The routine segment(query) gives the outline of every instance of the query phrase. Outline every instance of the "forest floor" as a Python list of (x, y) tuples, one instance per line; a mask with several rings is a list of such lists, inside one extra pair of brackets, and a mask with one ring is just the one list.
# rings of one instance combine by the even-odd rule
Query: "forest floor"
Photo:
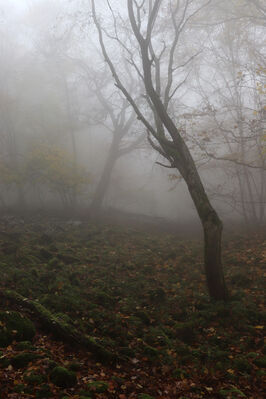
[[(235, 399), (239, 398), (260, 399), (264, 397), (266, 357), (264, 337), (266, 314), (264, 301), (265, 291), (266, 240), (264, 236), (254, 235), (250, 238), (240, 235), (223, 239), (223, 262), (231, 300), (227, 303), (210, 301), (206, 291), (202, 254), (202, 242), (198, 240), (182, 240), (174, 234), (140, 231), (122, 226), (73, 222), (65, 223), (58, 221), (28, 221), (7, 219), (0, 221), (0, 290), (2, 299), (0, 306), (0, 399), (48, 398), (65, 399), (113, 398), (162, 399), (180, 398)], [(64, 342), (55, 336), (52, 327), (46, 326), (20, 303), (9, 301), (6, 291), (20, 294), (25, 302), (30, 300), (42, 305), (56, 322), (64, 324), (103, 348), (110, 356), (90, 352), (71, 340)]]

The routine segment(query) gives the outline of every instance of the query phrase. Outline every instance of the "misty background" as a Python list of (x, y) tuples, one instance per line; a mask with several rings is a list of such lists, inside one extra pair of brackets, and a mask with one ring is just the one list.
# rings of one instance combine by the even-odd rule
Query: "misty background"
[[(103, 212), (120, 211), (165, 218), (178, 223), (198, 223), (198, 218), (184, 182), (176, 170), (163, 167), (164, 159), (150, 146), (145, 129), (117, 88), (102, 56), (88, 1), (49, 0), (15, 1), (0, 0), (0, 204), (2, 212), (44, 212), (54, 210), (72, 216)], [(261, 1), (207, 1), (195, 0), (190, 2), (182, 1), (178, 22), (185, 14), (185, 22), (175, 56), (177, 88), (172, 98), (171, 112), (193, 155), (210, 198), (228, 229), (234, 223), (241, 226), (263, 228), (266, 220), (266, 188), (265, 77), (266, 73), (265, 52), (265, 8)], [(105, 1), (97, 2), (97, 10), (105, 35), (106, 46), (122, 77), (148, 116), (137, 74), (128, 71), (133, 62), (117, 40), (116, 33), (135, 52), (128, 29), (126, 12), (119, 1), (113, 1), (111, 11)], [(167, 21), (169, 10), (165, 6), (155, 45), (162, 48), (171, 34)], [(193, 9), (204, 5), (201, 11), (193, 15)]]

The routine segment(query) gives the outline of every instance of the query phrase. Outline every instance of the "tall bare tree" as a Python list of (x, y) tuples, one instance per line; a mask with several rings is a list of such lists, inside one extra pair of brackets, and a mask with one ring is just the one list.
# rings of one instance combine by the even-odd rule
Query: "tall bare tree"
[[(102, 52), (115, 80), (117, 86), (131, 105), (147, 130), (149, 141), (153, 148), (161, 154), (168, 162), (167, 167), (177, 169), (185, 181), (203, 226), (205, 247), (204, 253), (205, 257), (205, 268), (208, 288), (211, 299), (222, 300), (227, 299), (227, 293), (221, 260), (221, 249), (222, 223), (210, 202), (205, 190), (191, 154), (182, 136), (182, 132), (170, 111), (175, 95), (182, 83), (178, 78), (178, 73), (183, 66), (176, 63), (178, 59), (177, 52), (179, 44), (189, 22), (208, 5), (210, 1), (200, 2), (192, 2), (188, 0), (175, 2), (159, 0), (140, 1), (136, 0), (127, 0), (127, 8), (130, 27), (130, 31), (133, 49), (128, 47), (119, 35), (117, 24), (123, 17), (116, 17), (109, 1), (107, 3), (112, 13), (114, 25), (114, 38), (128, 55), (129, 62), (142, 81), (146, 103), (153, 115), (153, 123), (147, 116), (144, 109), (139, 107), (134, 97), (123, 82), (123, 76), (109, 55), (104, 39), (104, 30), (95, 10), (95, 1), (92, 0), (92, 14), (98, 33), (99, 40)], [(166, 23), (171, 25), (171, 34), (164, 36), (161, 30)], [(189, 60), (183, 60), (182, 64), (188, 64)]]
[(209, 39), (209, 50), (206, 59), (202, 61), (212, 78), (202, 76), (198, 76), (199, 85), (198, 90), (203, 100), (203, 108), (207, 111), (201, 115), (201, 122), (197, 118), (197, 128), (205, 119), (204, 137), (194, 136), (194, 140), (210, 159), (218, 161), (217, 163), (230, 179), (230, 183), (224, 187), (220, 194), (221, 198), (231, 206), (233, 210), (241, 214), (246, 228), (254, 227), (259, 228), (265, 224), (266, 210), (266, 173), (266, 162), (263, 150), (263, 125), (265, 121), (265, 110), (263, 105), (265, 70), (260, 64), (262, 50), (264, 45), (261, 36), (262, 28), (245, 19), (232, 22), (230, 21), (220, 27), (218, 34)]
[(136, 118), (135, 112), (130, 107), (125, 97), (121, 96), (121, 92), (115, 89), (109, 87), (110, 77), (108, 71), (105, 70), (97, 72), (90, 69), (86, 64), (82, 63), (83, 68), (86, 73), (85, 78), (86, 82), (89, 86), (89, 91), (93, 93), (98, 100), (99, 105), (97, 114), (101, 116), (94, 119), (94, 123), (103, 125), (110, 133), (111, 137), (111, 142), (101, 175), (92, 198), (91, 209), (93, 213), (98, 213), (101, 209), (111, 181), (113, 170), (119, 158), (128, 154), (142, 146), (145, 136), (140, 130)]

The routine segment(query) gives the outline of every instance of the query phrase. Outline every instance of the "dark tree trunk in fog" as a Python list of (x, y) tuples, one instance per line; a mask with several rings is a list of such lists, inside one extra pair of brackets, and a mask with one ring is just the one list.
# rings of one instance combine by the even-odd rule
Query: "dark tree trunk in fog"
[(108, 128), (112, 137), (111, 143), (100, 179), (94, 193), (90, 208), (92, 213), (99, 213), (102, 207), (110, 185), (111, 177), (114, 167), (118, 159), (122, 156), (130, 153), (137, 149), (142, 143), (145, 137), (142, 132), (132, 137), (132, 128), (136, 128), (136, 116), (125, 98), (121, 96), (120, 91), (116, 87), (111, 96), (108, 89), (109, 77), (105, 69), (104, 74), (100, 71), (92, 72), (88, 65), (82, 63), (81, 65), (86, 73), (86, 80), (90, 90), (93, 91), (99, 102), (103, 116), (102, 117), (103, 121), (96, 118), (96, 124), (102, 124), (106, 127), (105, 119), (107, 119), (110, 125)]
[(107, 157), (102, 174), (101, 175), (98, 184), (94, 193), (91, 205), (91, 211), (94, 213), (98, 213), (102, 207), (105, 196), (110, 184), (111, 177), (114, 166), (117, 159), (117, 157), (115, 153), (115, 149), (112, 142), (111, 148), (108, 153)]
[(222, 223), (215, 210), (210, 203), (195, 166), (190, 164), (192, 170), (194, 169), (194, 173), (192, 172), (192, 175), (184, 177), (202, 224), (204, 233), (204, 263), (208, 290), (211, 298), (219, 300), (223, 300), (227, 298), (227, 291), (225, 283), (221, 259)]
[[(174, 68), (174, 54), (180, 35), (180, 30), (184, 27), (183, 23), (189, 2), (187, 2), (180, 24), (176, 21), (176, 16), (179, 11), (179, 2), (173, 7), (171, 16), (174, 32), (173, 42), (169, 44), (168, 70), (164, 92), (162, 94), (161, 73), (162, 52), (156, 56), (152, 43), (152, 34), (162, 1), (160, 0), (149, 1), (148, 10), (146, 8), (146, 2), (127, 0), (128, 14), (133, 34), (138, 44), (140, 57), (139, 61), (142, 66), (142, 70), (139, 74), (142, 80), (148, 103), (154, 115), (154, 125), (146, 118), (129, 91), (122, 82), (116, 69), (107, 52), (103, 39), (103, 31), (96, 15), (94, 0), (92, 0), (92, 8), (94, 21), (98, 31), (100, 44), (105, 61), (107, 62), (118, 87), (127, 99), (146, 128), (148, 133), (149, 142), (169, 163), (168, 167), (178, 169), (185, 181), (201, 221), (204, 232), (204, 245), (205, 267), (207, 285), (210, 297), (216, 300), (223, 300), (227, 299), (227, 293), (221, 260), (221, 249), (222, 223), (210, 202), (203, 186), (194, 161), (189, 150), (168, 110), (169, 103), (176, 89), (172, 88)], [(132, 53), (131, 62), (137, 71), (139, 70)]]

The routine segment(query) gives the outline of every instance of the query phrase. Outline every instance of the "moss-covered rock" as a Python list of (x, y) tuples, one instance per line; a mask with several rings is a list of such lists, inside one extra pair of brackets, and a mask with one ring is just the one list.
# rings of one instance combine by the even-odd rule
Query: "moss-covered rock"
[(88, 391), (83, 390), (79, 392), (79, 399), (92, 399), (91, 393)]
[(11, 362), (12, 361), (8, 358), (4, 356), (1, 356), (0, 359), (0, 368), (6, 368)]
[(234, 359), (234, 368), (239, 371), (242, 372), (249, 373), (251, 371), (252, 367), (248, 360), (245, 358), (241, 357)]
[(262, 368), (266, 368), (266, 357), (259, 357), (261, 358), (257, 358), (253, 360), (253, 363), (257, 366)]
[(32, 322), (21, 314), (17, 312), (11, 311), (7, 311), (3, 312), (0, 312), (0, 347), (5, 347), (9, 345), (13, 340), (20, 341), (31, 341), (36, 333), (35, 327)]
[(97, 393), (103, 393), (107, 391), (108, 387), (108, 383), (107, 383), (103, 381), (95, 381), (88, 384), (88, 389), (90, 394)]
[(148, 394), (142, 393), (138, 395), (138, 399), (154, 399), (154, 397)]
[(30, 341), (22, 341), (17, 344), (16, 343), (15, 349), (18, 351), (31, 350), (35, 350), (35, 348)]
[(23, 384), (17, 384), (14, 388), (14, 392), (17, 393), (23, 393), (25, 388), (27, 387)]
[(36, 399), (44, 399), (51, 398), (53, 395), (48, 384), (44, 384), (40, 386), (40, 388), (36, 393)]
[(13, 367), (18, 369), (26, 367), (28, 364), (38, 358), (39, 358), (39, 356), (33, 353), (29, 353), (25, 352), (27, 353), (21, 353), (12, 358), (10, 362)]
[(31, 385), (39, 385), (44, 382), (44, 376), (39, 374), (31, 373), (32, 374), (24, 375), (24, 381)]
[(80, 370), (81, 370), (82, 366), (82, 364), (78, 362), (72, 362), (68, 365), (68, 369), (71, 371), (76, 372)]
[(70, 371), (63, 367), (59, 366), (56, 366), (52, 371), (50, 375), (50, 378), (53, 383), (57, 386), (63, 388), (68, 388), (73, 387), (77, 383), (77, 379), (76, 374), (72, 371)]

